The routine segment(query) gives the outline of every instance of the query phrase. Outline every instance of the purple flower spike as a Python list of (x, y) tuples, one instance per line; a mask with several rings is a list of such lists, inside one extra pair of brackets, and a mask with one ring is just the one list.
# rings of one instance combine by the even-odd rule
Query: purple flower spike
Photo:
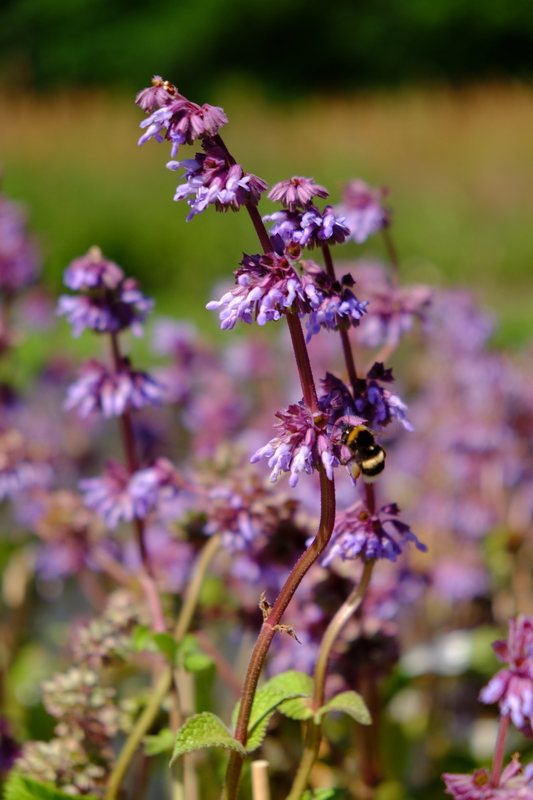
[[(383, 506), (376, 514), (371, 515), (362, 502), (358, 502), (350, 508), (337, 514), (331, 543), (322, 562), (323, 566), (328, 566), (335, 557), (339, 556), (344, 560), (352, 560), (360, 557), (365, 560), (386, 558), (394, 562), (408, 542), (413, 542), (419, 550), (426, 551), (427, 547), (419, 541), (408, 525), (400, 521), (398, 517), (400, 511), (396, 503)], [(385, 524), (390, 528), (387, 532)]]
[(307, 341), (322, 328), (335, 331), (358, 326), (368, 304), (367, 301), (360, 302), (352, 291), (354, 281), (348, 273), (340, 281), (332, 280), (322, 268), (314, 262), (310, 260), (303, 263), (304, 274), (312, 278), (319, 293), (323, 299), (319, 306), (310, 313), (307, 325)]
[(108, 527), (114, 529), (121, 520), (130, 522), (136, 517), (144, 520), (149, 513), (157, 509), (159, 503), (175, 496), (179, 489), (179, 477), (177, 471), (167, 459), (159, 458), (149, 467), (130, 474), (119, 462), (109, 461), (102, 476), (83, 480), (78, 484), (84, 493), (84, 504), (104, 517)]
[(131, 522), (135, 516), (135, 502), (129, 488), (130, 474), (122, 465), (115, 461), (109, 461), (106, 465), (105, 472), (101, 477), (84, 479), (79, 482), (80, 488), (84, 494), (84, 504), (102, 516), (110, 529), (115, 528), (121, 520)]
[(510, 715), (515, 726), (527, 736), (533, 739), (533, 618), (525, 615), (520, 615), (516, 620), (509, 619), (509, 639), (496, 641), (493, 645), (498, 660), (508, 664), (509, 668), (500, 670), (481, 691), (479, 697), (481, 702), (489, 704), (498, 702), (501, 715)]
[(355, 399), (355, 408), (358, 414), (364, 417), (371, 427), (385, 427), (395, 419), (405, 430), (414, 431), (413, 426), (406, 417), (407, 407), (400, 398), (379, 384), (393, 382), (392, 369), (385, 369), (381, 362), (376, 362), (368, 372), (366, 378), (358, 381), (359, 394)]
[(180, 94), (174, 85), (159, 76), (155, 76), (150, 87), (140, 92), (135, 102), (148, 113), (153, 112), (139, 127), (147, 129), (139, 141), (140, 146), (153, 137), (161, 143), (165, 138), (172, 142), (172, 157), (175, 157), (179, 145), (186, 143), (191, 144), (198, 139), (216, 136), (220, 128), (228, 122), (224, 109), (206, 104), (200, 106), (188, 100)]
[(142, 323), (154, 304), (153, 300), (144, 296), (133, 278), (124, 278), (124, 273), (116, 264), (103, 258), (99, 248), (93, 247), (86, 256), (72, 262), (65, 272), (64, 279), (69, 288), (85, 292), (79, 296), (63, 295), (59, 298), (56, 313), (65, 316), (73, 327), (73, 336), (77, 337), (87, 328), (100, 332), (115, 333), (130, 327), (134, 335), (142, 336)]
[(119, 373), (112, 370), (94, 359), (84, 363), (79, 372), (79, 378), (68, 389), (64, 409), (71, 410), (77, 407), (80, 418), (87, 417), (92, 411), (100, 410), (106, 418), (121, 415), (132, 408), (139, 409), (147, 405), (161, 405), (163, 391), (163, 387), (144, 372), (131, 370), (128, 359), (124, 359)]
[(267, 255), (245, 256), (240, 269), (236, 270), (237, 286), (219, 300), (208, 303), (207, 308), (211, 310), (222, 308), (220, 316), (222, 330), (232, 329), (238, 320), (251, 323), (255, 317), (259, 325), (277, 320), (291, 308), (301, 315), (309, 313), (320, 305), (322, 298), (316, 289), (313, 280), (307, 275), (300, 276), (294, 265), (295, 260), (299, 255), (299, 248), (294, 252), (286, 251), (284, 255), (273, 253)]
[(533, 800), (532, 770), (530, 764), (524, 768), (520, 765), (517, 754), (503, 771), (497, 788), (493, 784), (492, 775), (485, 769), (480, 769), (471, 774), (443, 774), (442, 777), (446, 785), (446, 793), (452, 795), (455, 800)]
[(99, 247), (93, 245), (86, 255), (74, 260), (65, 271), (63, 279), (66, 286), (74, 291), (87, 291), (93, 289), (108, 289), (113, 290), (117, 288), (125, 276), (123, 270), (113, 262), (104, 258)]
[(0, 290), (12, 294), (25, 288), (33, 282), (37, 277), (40, 267), (39, 259), (36, 247), (26, 231), (26, 216), (21, 206), (8, 200), (4, 195), (0, 194)]
[(322, 214), (313, 204), (306, 212), (283, 210), (262, 218), (266, 222), (271, 221), (275, 223), (270, 229), (271, 235), (280, 235), (286, 245), (296, 243), (311, 249), (326, 244), (332, 245), (336, 243), (343, 243), (349, 235), (349, 230), (344, 223), (344, 217), (336, 217), (331, 206), (327, 206)]
[(362, 180), (354, 179), (346, 186), (341, 203), (337, 205), (336, 212), (342, 214), (345, 219), (344, 223), (350, 232), (349, 238), (359, 244), (365, 242), (367, 238), (390, 224), (390, 211), (382, 207), (382, 200), (388, 194), (385, 188), (373, 189)]
[(198, 153), (195, 158), (181, 161), (170, 161), (166, 167), (173, 171), (184, 169), (185, 182), (179, 185), (174, 196), (175, 201), (189, 198), (187, 202), (191, 209), (186, 221), (190, 221), (196, 214), (200, 214), (210, 205), (215, 205), (216, 210), (224, 212), (228, 210), (238, 211), (241, 206), (247, 204), (257, 205), (261, 195), (267, 189), (267, 184), (258, 177), (244, 172), (241, 166), (230, 162), (226, 152), (220, 147), (206, 143), (206, 154)]
[(268, 465), (273, 469), (270, 478), (271, 482), (277, 481), (282, 472), (290, 472), (289, 484), (293, 487), (297, 484), (299, 473), (303, 471), (310, 474), (322, 464), (329, 479), (333, 477), (333, 468), (339, 466), (340, 462), (329, 437), (323, 427), (319, 426), (306, 407), (301, 404), (293, 404), (284, 411), (278, 411), (276, 415), (281, 421), (274, 426), (278, 435), (251, 457), (252, 464), (264, 457), (268, 459)]
[(324, 199), (329, 195), (328, 191), (323, 187), (314, 183), (314, 178), (294, 177), (291, 179), (279, 182), (272, 188), (267, 197), (274, 202), (279, 202), (292, 213), (298, 208), (305, 210), (311, 205), (313, 197), (317, 196)]

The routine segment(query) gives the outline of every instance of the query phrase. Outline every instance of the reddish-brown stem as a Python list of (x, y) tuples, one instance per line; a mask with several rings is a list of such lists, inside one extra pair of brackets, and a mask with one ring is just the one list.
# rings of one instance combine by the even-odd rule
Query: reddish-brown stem
[[(347, 371), (354, 395), (355, 397), (358, 392), (357, 384), (358, 378), (348, 331), (342, 329), (339, 331), (343, 349), (343, 353)], [(327, 274), (332, 280), (336, 280), (336, 276), (333, 259), (329, 245), (323, 243), (322, 250)]]
[[(135, 516), (132, 522), (139, 548), (142, 566), (140, 581), (152, 614), (154, 628), (155, 632), (164, 632), (166, 628), (164, 617), (158, 592), (153, 577), (144, 534), (144, 521)], [(119, 418), (119, 424), (128, 473), (133, 474), (139, 467), (135, 446), (135, 438), (131, 416), (129, 411), (124, 411)], [(113, 365), (115, 372), (120, 372), (123, 363), (117, 335), (113, 333), (110, 334), (112, 351)]]
[[(321, 519), (317, 535), (310, 546), (302, 555), (292, 570), (259, 634), (249, 665), (242, 692), (240, 710), (234, 737), (244, 745), (246, 744), (248, 723), (256, 687), (268, 650), (282, 616), (304, 576), (325, 549), (332, 535), (335, 516), (335, 496), (334, 483), (328, 479), (322, 469), (320, 473), (321, 495)], [(225, 796), (226, 800), (235, 800), (237, 790), (243, 763), (243, 757), (232, 750), (226, 775)]]
[(492, 778), (492, 784), (495, 788), (499, 786), (500, 779), (502, 770), (503, 760), (505, 752), (505, 742), (510, 722), (510, 715), (501, 716), (499, 729), (495, 748), (495, 752), (493, 761)]
[(392, 279), (394, 286), (398, 286), (400, 278), (399, 273), (399, 263), (396, 248), (388, 227), (382, 228), (382, 235), (389, 260), (391, 265)]
[(367, 508), (371, 515), (375, 515), (376, 509), (375, 489), (373, 483), (364, 483), (366, 504), (367, 504)]
[[(300, 321), (297, 314), (289, 312), (286, 316), (290, 333), (301, 384), (305, 403), (313, 415), (320, 412), (313, 375), (307, 348)], [(247, 205), (246, 207), (259, 239), (265, 253), (270, 252), (272, 248), (269, 237), (257, 207), (252, 205)]]

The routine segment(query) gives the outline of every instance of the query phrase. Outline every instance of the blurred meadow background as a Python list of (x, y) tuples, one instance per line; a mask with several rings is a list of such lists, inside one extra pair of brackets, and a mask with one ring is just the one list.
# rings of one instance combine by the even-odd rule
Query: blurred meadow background
[[(148, 9), (139, 3), (11, 0), (0, 10), (0, 83), (1, 91), (0, 158), (3, 191), (26, 202), (45, 257), (45, 283), (58, 292), (66, 263), (96, 243), (157, 298), (159, 311), (192, 318), (215, 333), (216, 321), (203, 311), (215, 283), (236, 268), (241, 251), (255, 252), (254, 233), (243, 215), (207, 213), (186, 224), (184, 210), (172, 202), (176, 179), (165, 167), (169, 150), (152, 142), (138, 150), (139, 124), (144, 114), (133, 104), (135, 93), (148, 84), (153, 73), (160, 73), (196, 101), (223, 105), (231, 121), (223, 135), (245, 168), (272, 183), (294, 175), (308, 175), (329, 188), (331, 202), (338, 202), (343, 184), (352, 177), (389, 187), (395, 235), (404, 279), (442, 285), (457, 283), (472, 284), (503, 321), (498, 336), (502, 343), (522, 344), (533, 331), (532, 264), (533, 158), (533, 7), (521, 0), (409, 2), (382, 0), (378, 3), (341, 2), (326, 11), (320, 2), (290, 4), (212, 0), (203, 4), (156, 2)], [(377, 239), (362, 247), (351, 245), (343, 250), (346, 258), (383, 254)], [(266, 200), (260, 209), (267, 214), (274, 207)]]

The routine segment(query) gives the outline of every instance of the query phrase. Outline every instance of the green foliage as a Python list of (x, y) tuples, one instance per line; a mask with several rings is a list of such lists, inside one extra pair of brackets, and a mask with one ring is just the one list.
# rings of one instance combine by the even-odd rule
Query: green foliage
[(155, 735), (148, 735), (143, 738), (144, 751), (147, 756), (154, 756), (172, 750), (175, 742), (175, 733), (169, 728), (163, 728)]
[(132, 640), (134, 649), (138, 651), (146, 650), (162, 653), (171, 663), (182, 667), (189, 672), (197, 672), (209, 668), (213, 663), (212, 659), (204, 653), (193, 634), (186, 634), (179, 644), (170, 633), (153, 633), (145, 626), (138, 625), (134, 630)]
[(302, 795), (301, 800), (342, 800), (345, 794), (342, 789), (326, 788), (321, 789), (309, 790)]
[[(4, 787), (3, 800), (65, 800), (72, 799), (73, 796), (60, 791), (50, 784), (43, 784), (29, 778), (24, 777), (15, 771), (11, 771)], [(84, 800), (97, 800), (93, 795), (83, 795)]]
[(229, 731), (217, 716), (209, 712), (203, 712), (190, 718), (179, 730), (176, 737), (173, 754), (170, 764), (174, 762), (180, 755), (206, 747), (222, 747), (235, 750), (245, 756), (246, 751), (240, 743), (232, 737)]
[(370, 725), (372, 720), (370, 714), (362, 697), (356, 691), (346, 691), (337, 695), (324, 705), (316, 712), (315, 718), (318, 725), (325, 714), (334, 711), (340, 711), (349, 715), (359, 723), (365, 725)]
[(309, 699), (305, 697), (301, 697), (299, 698), (289, 699), (279, 705), (278, 710), (285, 716), (294, 720), (303, 721), (309, 719), (315, 715), (310, 705)]
[(177, 649), (177, 663), (189, 672), (198, 672), (207, 669), (213, 665), (213, 661), (201, 648), (198, 642), (193, 634), (186, 634)]
[[(362, 85), (397, 84), (411, 79), (480, 77), (484, 75), (531, 74), (530, 50), (533, 42), (533, 6), (525, 0), (492, 0), (488, 4), (478, 0), (379, 0), (369, 3), (340, 0), (325, 11), (321, 0), (294, 0), (289, 4), (276, 0), (206, 0), (200, 6), (192, 0), (155, 0), (150, 5), (120, 0), (8, 0), (0, 6), (0, 68), (6, 79), (15, 81), (21, 74), (36, 88), (49, 88), (85, 85), (143, 87), (154, 72), (178, 82), (180, 90), (206, 92), (220, 80), (236, 74), (248, 75), (270, 92), (279, 95), (310, 93), (321, 87), (330, 92), (332, 73), (339, 89)], [(257, 52), (268, 52), (273, 40), (281, 51), (290, 50), (294, 29), (315, 57), (315, 70), (295, 70), (288, 81), (284, 62), (270, 59), (250, 59), (242, 43), (252, 36)]]

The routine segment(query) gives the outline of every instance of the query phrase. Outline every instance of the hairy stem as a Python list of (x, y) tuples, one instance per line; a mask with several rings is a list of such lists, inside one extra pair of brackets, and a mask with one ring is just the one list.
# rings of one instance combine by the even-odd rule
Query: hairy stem
[[(279, 624), (283, 614), (305, 574), (316, 561), (325, 549), (331, 537), (335, 516), (335, 495), (334, 482), (329, 480), (321, 468), (320, 475), (322, 505), (320, 525), (316, 537), (294, 566), (273, 607), (268, 618), (263, 624), (251, 657), (241, 696), (240, 711), (234, 737), (244, 745), (246, 744), (248, 722), (258, 681), (269, 647), (276, 632), (275, 627)], [(227, 770), (225, 788), (223, 796), (226, 800), (235, 800), (244, 758), (239, 754), (232, 750)]]
[(501, 716), (497, 740), (496, 742), (492, 773), (492, 784), (495, 788), (499, 786), (505, 750), (505, 743), (510, 721), (510, 715)]
[[(109, 780), (104, 800), (115, 800), (127, 770), (143, 737), (151, 727), (160, 709), (161, 704), (172, 685), (172, 669), (167, 667), (154, 688), (149, 702), (133, 728), (117, 760)], [(196, 563), (193, 576), (188, 588), (174, 631), (174, 636), (179, 643), (189, 628), (197, 604), (203, 580), (208, 568), (220, 545), (220, 535), (216, 534), (209, 539), (204, 547)]]
[[(338, 610), (329, 624), (323, 638), (315, 668), (314, 679), (313, 708), (316, 712), (324, 703), (325, 695), (325, 685), (328, 664), (332, 648), (341, 631), (351, 617), (360, 606), (366, 593), (375, 563), (375, 559), (365, 563), (363, 574), (359, 583), (352, 591), (344, 603)], [(299, 800), (307, 786), (310, 773), (318, 754), (321, 741), (321, 726), (310, 719), (307, 725), (306, 737), (303, 755), (290, 793), (286, 800)]]

